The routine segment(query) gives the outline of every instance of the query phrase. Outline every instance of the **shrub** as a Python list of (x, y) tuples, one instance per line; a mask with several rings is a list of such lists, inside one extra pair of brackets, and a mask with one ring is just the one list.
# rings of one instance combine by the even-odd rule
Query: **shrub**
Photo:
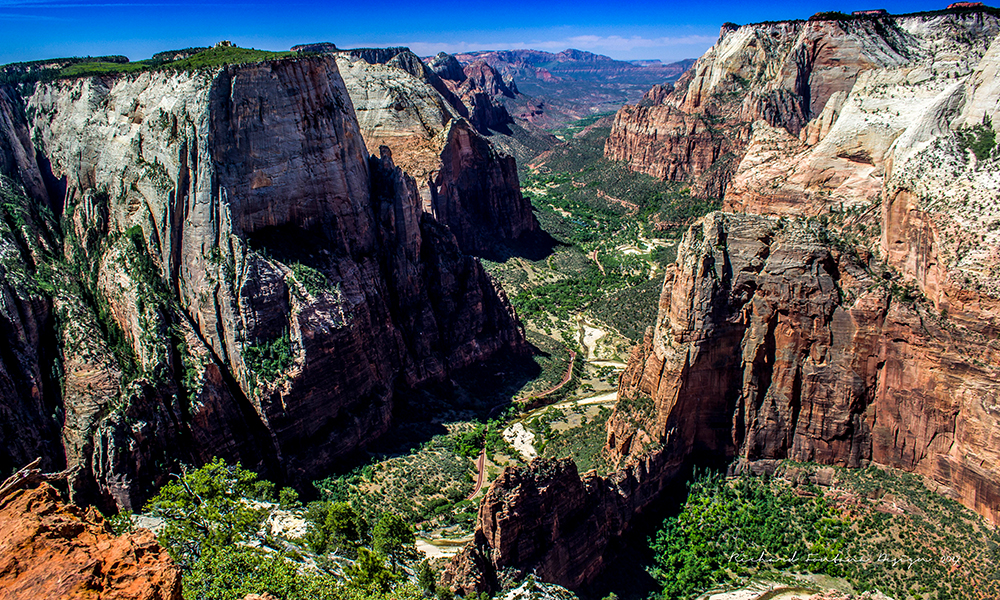
[(284, 600), (332, 600), (340, 598), (335, 581), (330, 577), (315, 571), (300, 572), (297, 564), (277, 554), (237, 545), (211, 547), (184, 578), (184, 600), (240, 600), (248, 594), (261, 594), (268, 593)]
[(994, 131), (989, 117), (985, 117), (983, 124), (959, 129), (958, 133), (961, 145), (964, 150), (971, 150), (979, 160), (985, 160), (989, 158), (994, 149), (997, 145)]
[(292, 347), (287, 331), (275, 339), (247, 346), (244, 352), (244, 356), (247, 368), (250, 372), (252, 386), (264, 382), (271, 383), (278, 379), (292, 365), (293, 359)]

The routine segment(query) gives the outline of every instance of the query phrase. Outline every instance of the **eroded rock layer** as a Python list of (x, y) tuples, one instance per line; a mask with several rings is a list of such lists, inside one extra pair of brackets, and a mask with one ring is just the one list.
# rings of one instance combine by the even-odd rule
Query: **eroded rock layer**
[[(523, 335), (505, 298), (479, 264), (463, 252), (455, 234), (478, 239), (462, 228), (454, 232), (423, 209), (418, 184), (395, 165), (387, 148), (371, 158), (334, 57), (320, 56), (199, 71), (67, 80), (38, 85), (23, 102), (26, 128), (60, 193), (44, 204), (49, 213), (61, 211), (62, 247), (55, 245), (46, 259), (20, 262), (27, 275), (50, 280), (48, 291), (22, 286), (18, 298), (28, 308), (7, 319), (29, 345), (48, 330), (57, 368), (28, 354), (2, 362), (21, 368), (4, 400), (22, 431), (3, 431), (3, 464), (30, 460), (14, 439), (40, 438), (34, 448), (53, 447), (51, 467), (68, 467), (75, 498), (136, 508), (175, 461), (200, 463), (217, 454), (291, 483), (310, 478), (388, 429), (395, 389), (444, 380), (454, 370), (523, 345)], [(457, 145), (455, 163), (478, 174), (476, 159), (497, 157)], [(29, 191), (25, 152), (3, 162)], [(37, 236), (10, 249), (24, 257), (48, 238)], [(500, 227), (492, 241), (514, 231)], [(8, 136), (25, 138), (16, 127)], [(29, 386), (31, 376), (46, 384)]]
[(448, 577), (453, 586), (470, 591), (489, 589), (494, 575), (509, 567), (572, 588), (580, 588), (600, 571), (609, 542), (626, 530), (641, 512), (652, 510), (690, 464), (735, 467), (784, 459), (857, 467), (873, 462), (924, 475), (942, 492), (997, 523), (1000, 517), (1000, 382), (1000, 342), (973, 329), (954, 325), (929, 302), (904, 295), (883, 263), (838, 248), (818, 221), (713, 212), (689, 230), (680, 246), (676, 263), (667, 269), (656, 325), (634, 352), (620, 381), (619, 400), (608, 423), (607, 458), (618, 467), (607, 477), (576, 474), (575, 469), (536, 461), (527, 469), (505, 471), (489, 491), (480, 509), (475, 542), (453, 561)]
[[(777, 169), (766, 175), (758, 168), (757, 197), (772, 203), (776, 194), (769, 187), (787, 179), (819, 196), (819, 189), (864, 195), (865, 187), (856, 180), (868, 178), (895, 138), (912, 123), (920, 101), (927, 102), (948, 87), (970, 77), (1000, 29), (1000, 19), (990, 11), (959, 11), (950, 13), (821, 21), (794, 21), (723, 27), (718, 42), (679, 79), (670, 93), (656, 92), (638, 106), (625, 106), (618, 114), (604, 153), (609, 159), (625, 161), (632, 169), (668, 180), (692, 182), (694, 195), (722, 198), (734, 174), (738, 191), (752, 184), (742, 181), (736, 168), (744, 159), (759, 162), (758, 153), (783, 142), (767, 129), (778, 128), (783, 136), (801, 141), (796, 150), (816, 152), (814, 169)], [(735, 207), (754, 203), (744, 190), (728, 200)], [(851, 133), (822, 142), (846, 113), (842, 131)], [(755, 133), (763, 128), (767, 140), (754, 140)]]

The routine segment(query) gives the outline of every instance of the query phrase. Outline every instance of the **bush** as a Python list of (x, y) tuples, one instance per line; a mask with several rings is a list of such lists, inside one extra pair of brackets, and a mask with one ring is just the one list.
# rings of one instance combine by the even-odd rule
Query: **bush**
[(994, 149), (997, 145), (994, 132), (990, 118), (985, 116), (983, 124), (959, 129), (958, 133), (961, 145), (964, 150), (972, 150), (978, 160), (985, 160), (989, 158)]
[(272, 340), (252, 344), (246, 347), (244, 353), (245, 362), (251, 376), (251, 384), (255, 386), (259, 383), (271, 383), (277, 380), (293, 363), (293, 356), (292, 347), (287, 331), (278, 337)]
[[(810, 498), (798, 496), (787, 487), (778, 483), (745, 476), (735, 481), (728, 481), (720, 475), (708, 475), (695, 478), (689, 485), (689, 496), (680, 514), (665, 521), (662, 528), (651, 541), (655, 565), (650, 572), (662, 586), (664, 600), (686, 598), (730, 578), (732, 574), (744, 574), (753, 569), (784, 569), (796, 567), (836, 576), (841, 575), (838, 564), (822, 558), (835, 556), (844, 544), (843, 536), (848, 526), (826, 504), (822, 496)], [(801, 562), (807, 555), (818, 560)], [(754, 562), (763, 555), (765, 562)]]
[(184, 600), (241, 600), (248, 594), (259, 594), (268, 593), (284, 600), (330, 600), (339, 599), (336, 582), (329, 576), (313, 571), (300, 572), (297, 564), (277, 554), (237, 545), (212, 547), (204, 553), (184, 580)]
[(328, 279), (323, 273), (314, 268), (308, 266), (299, 262), (293, 262), (288, 266), (292, 271), (295, 278), (311, 295), (318, 296), (324, 292), (331, 290), (332, 288)]
[(838, 11), (823, 11), (810, 16), (809, 21), (829, 21), (852, 20), (854, 16)]
[(311, 550), (318, 554), (323, 554), (334, 548), (351, 548), (360, 542), (363, 532), (367, 531), (367, 526), (349, 503), (345, 502), (313, 502), (309, 506), (306, 516), (309, 526), (306, 536), (306, 541)]

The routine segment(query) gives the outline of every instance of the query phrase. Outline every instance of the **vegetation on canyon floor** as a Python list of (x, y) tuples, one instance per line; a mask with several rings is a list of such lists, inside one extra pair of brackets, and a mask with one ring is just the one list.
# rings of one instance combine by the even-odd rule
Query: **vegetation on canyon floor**
[(716, 203), (692, 198), (685, 187), (637, 173), (603, 157), (603, 146), (610, 128), (597, 126), (579, 130), (576, 136), (521, 172), (522, 186), (532, 201), (543, 229), (559, 243), (551, 254), (537, 261), (515, 256), (502, 263), (485, 263), (489, 271), (504, 285), (520, 317), (540, 332), (561, 337), (575, 329), (574, 319), (583, 315), (611, 327), (619, 341), (616, 349), (620, 359), (625, 355), (630, 342), (639, 341), (646, 326), (653, 323), (662, 280), (662, 268), (676, 257), (676, 246), (684, 225), (718, 207)]
[[(203, 467), (187, 472), (165, 485), (146, 507), (147, 514), (164, 520), (158, 538), (183, 571), (185, 600), (237, 600), (251, 593), (269, 593), (286, 600), (391, 598), (416, 599), (435, 595), (436, 577), (426, 562), (418, 565), (412, 529), (400, 515), (388, 511), (367, 519), (346, 502), (316, 502), (303, 509), (293, 491), (286, 488), (275, 494), (273, 484), (240, 467), (216, 459)], [(276, 531), (274, 518), (278, 515), (307, 523), (303, 536)]]
[[(667, 600), (694, 598), (708, 590), (736, 589), (754, 581), (775, 582), (808, 590), (822, 586), (857, 592), (878, 590), (893, 597), (926, 600), (995, 598), (1000, 591), (1000, 578), (995, 567), (1000, 558), (1000, 535), (973, 512), (929, 490), (920, 477), (874, 466), (857, 470), (784, 461), (773, 475), (726, 477), (714, 472), (695, 473), (681, 507), (648, 540), (649, 571), (659, 587), (652, 595)], [(394, 490), (386, 474), (403, 471), (387, 462), (359, 470), (360, 484), (349, 479), (327, 480), (323, 499), (303, 505), (291, 488), (279, 490), (246, 469), (216, 459), (169, 482), (146, 506), (145, 513), (163, 520), (157, 537), (183, 570), (186, 600), (229, 600), (264, 591), (289, 600), (312, 598), (451, 598), (450, 592), (436, 584), (441, 561), (426, 561), (416, 549), (412, 513), (391, 503), (371, 504), (382, 496), (420, 496), (421, 490)], [(403, 463), (424, 463), (423, 470), (405, 471), (416, 486), (440, 487), (438, 462), (413, 455)], [(475, 508), (465, 499), (452, 506), (447, 499), (437, 506)], [(118, 530), (131, 528), (130, 520), (115, 519)], [(453, 496), (458, 499), (469, 487), (460, 487)], [(604, 414), (592, 422), (603, 424)]]
[[(691, 598), (711, 588), (739, 588), (752, 580), (797, 583), (809, 590), (813, 574), (825, 575), (841, 587), (858, 592), (878, 590), (894, 598), (935, 599), (994, 599), (1000, 591), (1000, 577), (996, 569), (1000, 555), (1000, 535), (972, 511), (927, 489), (920, 477), (874, 466), (857, 470), (784, 462), (774, 476), (725, 478), (713, 473), (698, 475), (688, 485), (688, 495), (679, 513), (668, 518), (650, 542), (652, 565), (648, 568), (661, 587), (664, 600)], [(828, 480), (821, 486), (814, 483), (821, 469)]]

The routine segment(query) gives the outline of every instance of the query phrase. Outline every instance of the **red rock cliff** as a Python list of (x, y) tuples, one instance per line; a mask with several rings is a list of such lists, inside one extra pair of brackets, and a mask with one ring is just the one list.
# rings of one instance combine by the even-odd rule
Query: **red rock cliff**
[[(276, 478), (297, 482), (314, 476), (388, 429), (395, 390), (447, 378), (450, 372), (501, 352), (522, 349), (523, 337), (509, 304), (476, 260), (464, 254), (453, 232), (425, 212), (417, 185), (394, 165), (388, 152), (370, 160), (351, 100), (332, 57), (314, 57), (221, 68), (214, 71), (68, 80), (38, 86), (26, 104), (37, 149), (66, 183), (63, 252), (91, 275), (80, 282), (59, 271), (51, 307), (37, 307), (45, 319), (55, 312), (63, 323), (50, 342), (64, 381), (46, 397), (16, 399), (17, 423), (28, 425), (23, 432), (3, 432), (2, 462), (22, 460), (15, 437), (44, 439), (52, 449), (52, 467), (69, 466), (74, 499), (130, 508), (140, 505), (174, 461), (198, 464), (218, 454)], [(475, 146), (460, 146), (453, 162), (458, 165)], [(34, 360), (28, 353), (15, 361), (22, 366)], [(18, 327), (32, 322), (20, 314)], [(55, 372), (47, 361), (41, 373)]]
[(907, 299), (888, 279), (884, 265), (839, 251), (816, 221), (714, 213), (689, 230), (665, 279), (657, 324), (635, 350), (620, 381), (619, 400), (608, 424), (607, 455), (618, 468), (607, 477), (580, 476), (566, 463), (533, 462), (530, 469), (504, 471), (481, 504), (475, 542), (452, 561), (446, 580), (466, 591), (492, 589), (495, 574), (509, 568), (573, 588), (583, 587), (600, 571), (609, 542), (629, 528), (638, 513), (651, 509), (690, 463), (720, 466), (784, 459), (857, 467), (873, 462), (921, 474), (937, 484), (939, 491), (978, 511), (994, 523), (1000, 519), (1000, 410), (1000, 342), (949, 322), (929, 302)]
[(976, 331), (951, 324), (929, 304), (892, 296), (876, 263), (869, 265), (836, 250), (823, 240), (824, 232), (801, 222), (714, 213), (685, 237), (676, 266), (667, 272), (657, 325), (622, 377), (619, 394), (624, 398), (651, 396), (653, 409), (638, 427), (620, 408), (609, 422), (608, 450), (616, 461), (647, 450), (650, 446), (679, 438), (691, 457), (723, 455), (746, 461), (784, 458), (856, 467), (872, 461), (924, 475), (940, 484), (941, 491), (996, 522), (1000, 517), (1000, 472), (991, 467), (999, 457), (995, 441), (1000, 433), (1000, 414), (992, 409), (1000, 390), (995, 378), (1000, 366), (1000, 345)]

